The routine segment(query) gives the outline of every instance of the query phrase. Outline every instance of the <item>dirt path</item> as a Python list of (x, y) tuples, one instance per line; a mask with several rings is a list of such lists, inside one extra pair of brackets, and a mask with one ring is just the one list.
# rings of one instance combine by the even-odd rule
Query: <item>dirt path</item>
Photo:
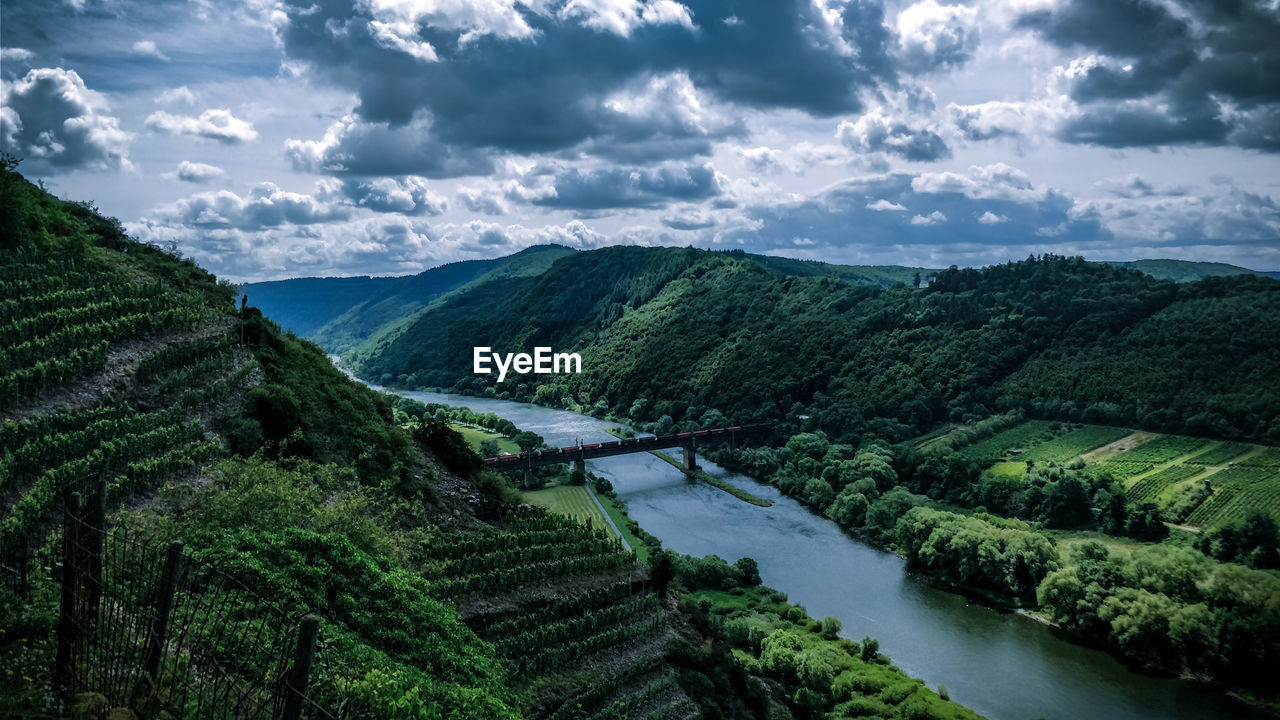
[(135, 363), (163, 346), (188, 340), (214, 336), (230, 330), (236, 318), (228, 316), (202, 321), (194, 328), (175, 329), (114, 343), (109, 347), (106, 364), (95, 373), (58, 386), (36, 396), (20, 399), (0, 413), (0, 419), (21, 420), (45, 415), (61, 409), (79, 410), (95, 406), (108, 397), (127, 397), (133, 394), (135, 382), (130, 369)]
[(1121, 453), (1135, 448), (1158, 437), (1159, 434), (1142, 431), (1136, 431), (1118, 440), (1085, 453), (1080, 457), (1087, 463), (1099, 463)]

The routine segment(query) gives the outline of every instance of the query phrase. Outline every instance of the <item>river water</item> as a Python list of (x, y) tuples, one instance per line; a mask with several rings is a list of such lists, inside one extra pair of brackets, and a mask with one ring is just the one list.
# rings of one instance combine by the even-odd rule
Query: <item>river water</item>
[[(897, 666), (935, 688), (945, 684), (951, 698), (994, 720), (1132, 720), (1253, 719), (1271, 718), (1218, 692), (1200, 689), (1190, 683), (1135, 674), (1106, 653), (1069, 642), (1044, 625), (1026, 617), (973, 604), (961, 596), (937, 588), (906, 570), (904, 559), (847, 537), (837, 526), (769, 486), (699, 459), (705, 470), (774, 503), (769, 509), (753, 506), (704, 483), (691, 483), (674, 467), (646, 453), (589, 461), (589, 470), (609, 478), (632, 518), (672, 550), (697, 556), (715, 554), (731, 562), (747, 555), (757, 560), (764, 583), (787, 593), (789, 601), (803, 605), (813, 617), (835, 616), (843, 623), (842, 635), (855, 639), (872, 636)], [(427, 402), (466, 406), (477, 412), (492, 412), (544, 437), (554, 447), (613, 439), (605, 430), (618, 425), (579, 414), (501, 400), (421, 392), (400, 393)]]

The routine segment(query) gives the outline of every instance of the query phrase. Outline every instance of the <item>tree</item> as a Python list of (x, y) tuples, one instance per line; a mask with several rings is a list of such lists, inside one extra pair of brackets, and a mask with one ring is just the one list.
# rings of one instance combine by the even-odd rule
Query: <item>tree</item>
[(513, 439), (520, 448), (522, 452), (529, 452), (538, 448), (544, 444), (543, 439), (535, 433), (528, 431), (522, 431), (516, 435)]
[(655, 586), (658, 596), (663, 599), (667, 598), (669, 584), (675, 575), (675, 560), (674, 553), (669, 550), (663, 550), (652, 557), (650, 572), (650, 576)]
[(842, 628), (842, 623), (837, 617), (831, 616), (823, 618), (822, 625), (822, 633), (823, 637), (829, 640), (835, 640)]
[(501, 450), (497, 441), (491, 438), (487, 438), (479, 444), (479, 454), (484, 458), (496, 457), (501, 454)]
[(762, 580), (759, 571), (757, 562), (752, 557), (742, 557), (734, 564), (743, 573), (743, 584), (747, 586), (757, 586), (761, 584)]

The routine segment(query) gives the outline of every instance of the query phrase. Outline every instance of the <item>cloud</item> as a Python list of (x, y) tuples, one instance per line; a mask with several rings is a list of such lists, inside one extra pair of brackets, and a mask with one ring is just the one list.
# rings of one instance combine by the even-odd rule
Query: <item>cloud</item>
[(184, 182), (197, 183), (208, 183), (226, 178), (226, 173), (218, 167), (201, 163), (186, 161), (182, 161), (177, 168), (176, 178)]
[(468, 210), (489, 215), (504, 215), (508, 213), (509, 209), (504, 201), (500, 190), (493, 188), (483, 188), (459, 187), (455, 194), (458, 199)]
[(579, 210), (597, 210), (613, 208), (651, 208), (662, 207), (673, 201), (705, 200), (722, 194), (726, 180), (708, 164), (696, 165), (668, 165), (651, 169), (604, 168), (584, 171), (576, 168), (549, 173), (537, 171), (509, 185), (507, 198), (545, 207)]
[(329, 204), (310, 195), (284, 191), (270, 182), (257, 184), (245, 198), (229, 191), (221, 191), (196, 194), (155, 210), (153, 220), (168, 225), (180, 224), (194, 229), (227, 229), (256, 230), (284, 225), (308, 225), (344, 219), (350, 214), (346, 208), (336, 204)]
[(887, 153), (912, 161), (933, 161), (950, 158), (951, 152), (943, 139), (934, 131), (921, 127), (912, 127), (902, 121), (889, 118), (876, 111), (865, 114), (856, 121), (842, 121), (837, 128), (837, 138), (848, 148), (859, 153)]
[(38, 171), (57, 172), (78, 168), (102, 170), (129, 168), (128, 151), (132, 136), (120, 128), (118, 119), (108, 114), (109, 106), (102, 96), (86, 87), (76, 71), (59, 68), (36, 68), (28, 71), (22, 78), (7, 82), (0, 98), (0, 147), (23, 157), (28, 167)]
[(399, 213), (407, 215), (440, 215), (448, 209), (448, 200), (429, 189), (427, 178), (411, 175), (397, 178), (353, 179), (331, 180), (324, 184), (327, 197), (339, 197), (356, 206), (383, 213)]
[(898, 173), (868, 176), (842, 182), (810, 197), (750, 205), (742, 209), (743, 221), (734, 227), (714, 229), (713, 246), (736, 246), (760, 253), (794, 246), (794, 237), (812, 241), (810, 257), (830, 261), (938, 265), (956, 262), (999, 262), (1037, 252), (1054, 251), (1055, 244), (1038, 244), (1035, 233), (1042, 228), (1054, 228), (1060, 233), (1054, 240), (1059, 251), (1068, 248), (1089, 254), (1115, 240), (1110, 230), (1103, 225), (1098, 214), (1060, 192), (1047, 188), (1033, 189), (1024, 173), (1008, 166), (972, 167), (965, 173)]
[(320, 141), (290, 139), (285, 142), (285, 155), (298, 171), (364, 175), (417, 175), (435, 178), (490, 174), (493, 170), (493, 162), (489, 154), (447, 146), (434, 138), (429, 121), (421, 117), (404, 126), (393, 127), (386, 123), (366, 123), (353, 116), (346, 116), (331, 126)]
[(688, 208), (682, 212), (664, 217), (660, 220), (663, 225), (672, 229), (685, 231), (692, 230), (700, 230), (716, 226), (718, 223), (711, 213), (699, 208)]
[(1058, 134), (1065, 141), (1109, 147), (1142, 147), (1191, 144), (1240, 146), (1272, 152), (1280, 151), (1280, 77), (1274, 70), (1280, 63), (1280, 15), (1273, 3), (1255, 2), (1221, 4), (1186, 0), (1156, 2), (1097, 0), (1066, 0), (1052, 8), (1024, 13), (1017, 22), (1052, 45), (1079, 54), (1061, 73), (1071, 98), (1079, 109), (1059, 127)]
[(882, 198), (866, 205), (867, 210), (879, 211), (883, 212), (887, 211), (900, 212), (906, 211), (906, 207), (900, 204), (889, 201)]
[(236, 144), (256, 140), (259, 135), (251, 123), (237, 118), (227, 109), (207, 109), (197, 117), (175, 115), (165, 111), (157, 111), (148, 116), (144, 123), (146, 127), (154, 131), (170, 134), (190, 135), (217, 141), (224, 144)]
[[(895, 77), (894, 64), (887, 51), (891, 39), (880, 8), (872, 3), (829, 4), (795, 0), (735, 5), (736, 22), (728, 23), (724, 5), (708, 0), (678, 3), (667, 0), (573, 0), (563, 4), (493, 0), (475, 4), (457, 1), (419, 4), (378, 0), (350, 5), (295, 2), (284, 7), (289, 19), (278, 29), (287, 56), (308, 63), (313, 76), (356, 93), (355, 122), (396, 130), (412, 123), (430, 131), (430, 142), (454, 149), (483, 147), (524, 154), (579, 148), (588, 154), (633, 159), (707, 154), (707, 141), (737, 126), (706, 115), (705, 109), (719, 103), (762, 109), (790, 108), (821, 117), (862, 110), (861, 93)], [(658, 102), (621, 109), (617, 102), (621, 95), (650, 93)], [(379, 164), (378, 159), (346, 156), (347, 164)], [(695, 98), (704, 116), (688, 115)]]
[(14, 63), (23, 64), (28, 63), (35, 57), (35, 53), (27, 49), (15, 47), (0, 48), (0, 61), (7, 63)]
[(939, 211), (932, 211), (928, 216), (920, 215), (916, 215), (912, 217), (910, 223), (916, 226), (927, 226), (939, 224), (947, 222), (947, 217)]
[(898, 44), (896, 53), (904, 67), (913, 72), (925, 72), (959, 67), (971, 58), (978, 44), (977, 10), (963, 5), (940, 5), (934, 0), (925, 0), (908, 7), (899, 14), (896, 21)]
[(155, 99), (156, 104), (160, 105), (181, 106), (194, 106), (197, 100), (195, 94), (185, 85), (163, 91)]
[(137, 55), (155, 58), (167, 62), (171, 59), (159, 50), (155, 42), (150, 40), (141, 40), (134, 43), (132, 47), (133, 53)]
[(937, 194), (957, 194), (973, 200), (1001, 200), (1013, 202), (1035, 202), (1044, 200), (1048, 193), (1048, 188), (1035, 186), (1023, 171), (1003, 163), (997, 163), (984, 166), (970, 166), (965, 173), (949, 172), (923, 172), (911, 180), (911, 187), (915, 192)]

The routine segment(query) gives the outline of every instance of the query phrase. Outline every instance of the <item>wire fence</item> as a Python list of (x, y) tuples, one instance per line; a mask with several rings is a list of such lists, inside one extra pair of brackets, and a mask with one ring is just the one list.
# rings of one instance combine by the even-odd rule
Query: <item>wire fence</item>
[(130, 708), (140, 717), (255, 719), (334, 718), (306, 696), (307, 684), (317, 657), (318, 617), (281, 610), (226, 573), (191, 557), (177, 541), (164, 547), (106, 529), (103, 488), (100, 482), (88, 498), (73, 492), (64, 501), (59, 582), (61, 590), (55, 680), (80, 707)]

